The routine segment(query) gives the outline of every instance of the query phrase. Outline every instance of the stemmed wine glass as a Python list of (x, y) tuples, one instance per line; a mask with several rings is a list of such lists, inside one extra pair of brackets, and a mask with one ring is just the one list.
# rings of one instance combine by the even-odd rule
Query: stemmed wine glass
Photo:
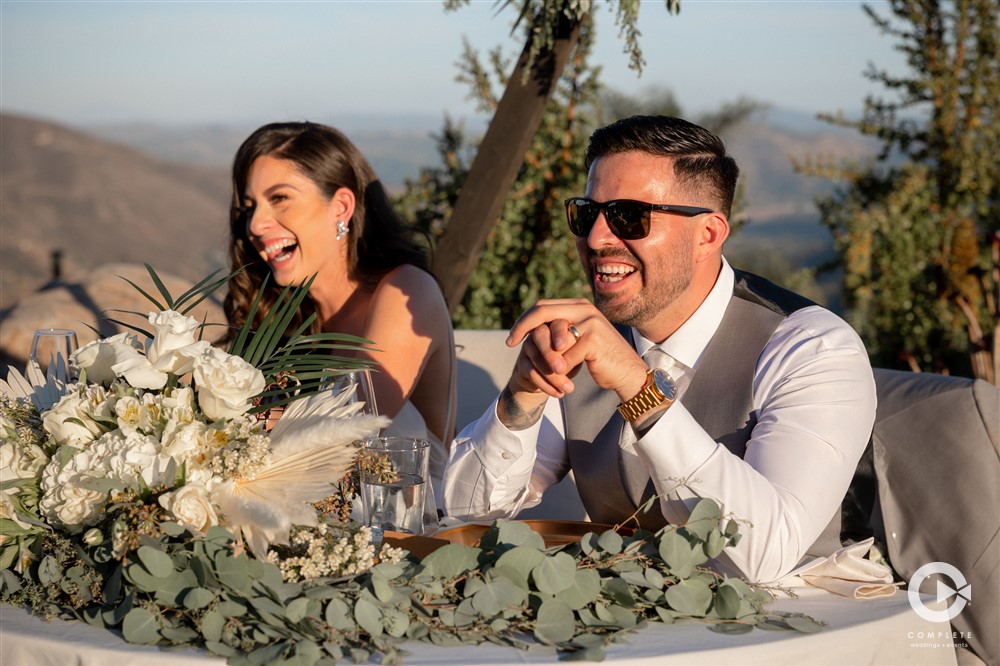
[[(332, 383), (332, 390), (336, 393), (346, 390), (352, 393), (351, 402), (360, 402), (364, 404), (358, 413), (375, 417), (379, 414), (370, 372), (368, 369), (358, 369), (337, 376)], [(379, 433), (373, 433), (374, 437)]]
[(46, 376), (53, 377), (59, 381), (68, 382), (72, 379), (69, 364), (70, 355), (77, 349), (78, 343), (75, 331), (70, 329), (47, 328), (35, 330), (29, 357), (29, 363), (34, 366)]

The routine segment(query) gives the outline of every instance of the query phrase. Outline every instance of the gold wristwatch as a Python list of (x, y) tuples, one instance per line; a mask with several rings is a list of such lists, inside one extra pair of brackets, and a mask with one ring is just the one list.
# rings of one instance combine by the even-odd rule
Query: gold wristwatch
[(626, 421), (632, 422), (644, 414), (655, 408), (672, 404), (676, 398), (676, 385), (665, 370), (657, 368), (648, 371), (645, 385), (636, 396), (618, 406), (618, 410)]

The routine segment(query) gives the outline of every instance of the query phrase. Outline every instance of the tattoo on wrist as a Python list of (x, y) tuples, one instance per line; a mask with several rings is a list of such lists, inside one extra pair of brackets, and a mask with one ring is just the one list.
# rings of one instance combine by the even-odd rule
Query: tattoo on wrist
[(504, 387), (499, 398), (497, 408), (497, 415), (500, 421), (509, 429), (513, 431), (522, 430), (532, 426), (539, 420), (544, 410), (545, 402), (530, 410), (524, 410), (514, 397), (508, 387)]

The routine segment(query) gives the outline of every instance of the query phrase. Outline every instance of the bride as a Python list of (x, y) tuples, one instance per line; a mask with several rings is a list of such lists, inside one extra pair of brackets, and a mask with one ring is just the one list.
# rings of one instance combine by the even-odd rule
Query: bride
[(448, 454), (444, 443), (452, 440), (455, 424), (455, 354), (450, 319), (441, 290), (430, 272), (429, 251), (420, 231), (401, 222), (371, 166), (359, 150), (338, 130), (312, 122), (268, 123), (251, 134), (238, 149), (233, 162), (233, 194), (230, 216), (230, 267), (247, 267), (230, 283), (224, 306), (230, 325), (241, 326), (266, 275), (271, 274), (257, 318), (261, 318), (283, 287), (316, 277), (293, 326), (315, 311), (314, 332), (327, 331), (359, 336), (373, 341), (376, 350), (368, 356), (379, 364), (372, 376), (379, 411), (394, 420), (387, 433), (431, 440), (431, 473), (435, 494), (439, 494), (441, 478)]

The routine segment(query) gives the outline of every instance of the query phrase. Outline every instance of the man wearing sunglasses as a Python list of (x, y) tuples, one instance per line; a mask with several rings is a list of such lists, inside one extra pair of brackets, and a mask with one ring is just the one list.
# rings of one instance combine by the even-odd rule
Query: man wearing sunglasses
[(873, 427), (876, 385), (864, 346), (854, 331), (834, 314), (757, 276), (731, 268), (722, 254), (739, 169), (715, 134), (678, 118), (641, 116), (621, 120), (592, 134), (586, 160), (589, 171), (585, 196), (566, 200), (567, 217), (594, 299), (541, 300), (511, 328), (508, 346), (522, 345), (510, 380), (493, 406), (455, 439), (443, 493), (446, 512), (465, 519), (510, 516), (539, 502), (544, 490), (572, 470), (591, 521), (625, 523), (633, 514), (649, 530), (685, 521), (698, 498), (715, 498), (727, 513), (746, 521), (742, 540), (719, 558), (718, 567), (757, 582), (777, 580), (807, 555), (839, 548), (839, 536), (819, 538), (836, 516)]

